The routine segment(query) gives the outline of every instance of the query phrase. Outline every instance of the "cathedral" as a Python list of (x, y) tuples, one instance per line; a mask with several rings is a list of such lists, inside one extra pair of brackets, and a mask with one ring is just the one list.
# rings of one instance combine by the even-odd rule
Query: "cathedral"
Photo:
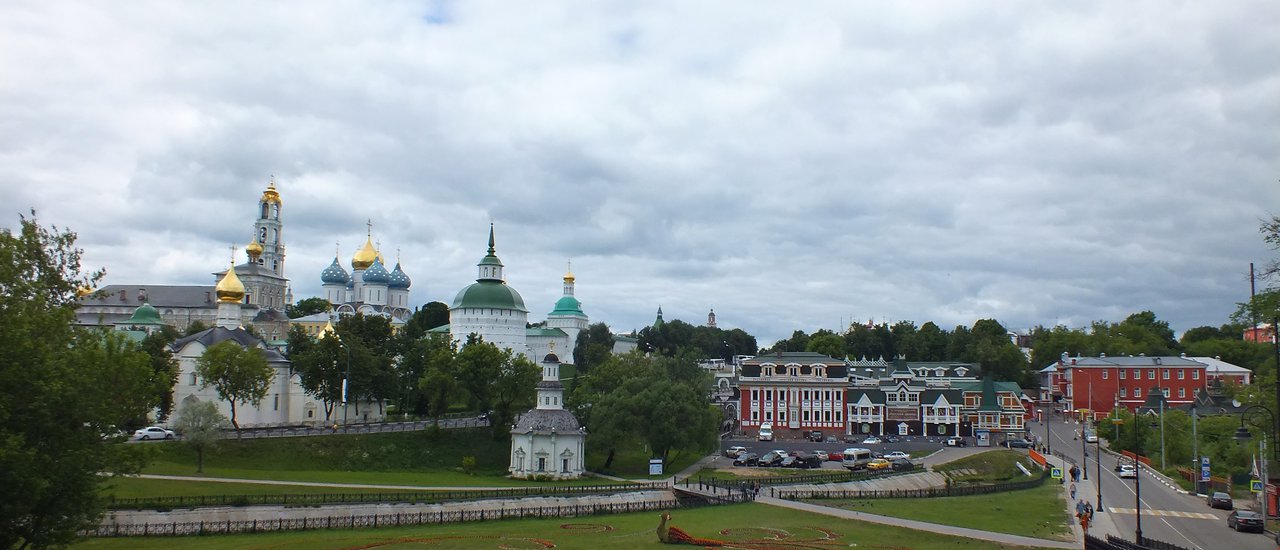
[(320, 273), (324, 296), (337, 314), (383, 315), (391, 318), (394, 324), (403, 324), (414, 312), (409, 300), (410, 279), (403, 270), (398, 260), (392, 270), (388, 271), (385, 258), (372, 241), (372, 225), (370, 221), (365, 244), (353, 254), (351, 262), (352, 271), (349, 275), (341, 265), (336, 253), (332, 263)]
[[(251, 325), (270, 342), (282, 341), (287, 337), (289, 321), (284, 308), (292, 302), (289, 280), (285, 275), (285, 251), (282, 216), (283, 202), (272, 177), (257, 204), (252, 238), (245, 248), (246, 262), (234, 267), (245, 290), (239, 310), (239, 322), (244, 325)], [(181, 330), (197, 322), (209, 327), (218, 321), (218, 302), (214, 285), (111, 284), (81, 295), (76, 315), (78, 325), (110, 328), (128, 324), (139, 307), (147, 306), (146, 314), (153, 308), (163, 323)], [(215, 284), (224, 279), (228, 270), (213, 273)]]

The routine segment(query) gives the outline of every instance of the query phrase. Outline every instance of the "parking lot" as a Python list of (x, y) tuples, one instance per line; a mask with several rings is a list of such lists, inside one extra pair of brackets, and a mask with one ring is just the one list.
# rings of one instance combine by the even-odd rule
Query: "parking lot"
[[(736, 437), (722, 440), (720, 451), (721, 456), (727, 448), (735, 446), (745, 447), (747, 451), (761, 456), (772, 450), (784, 450), (790, 453), (812, 454), (820, 450), (829, 453), (838, 453), (850, 447), (870, 449), (873, 453), (886, 454), (895, 451), (902, 451), (911, 455), (913, 460), (918, 459), (944, 448), (945, 437), (930, 438), (918, 437), (905, 437), (896, 442), (869, 443), (819, 442), (797, 439), (776, 439), (772, 441), (758, 441), (753, 437)], [(826, 469), (842, 469), (839, 461), (825, 461), (822, 467)]]

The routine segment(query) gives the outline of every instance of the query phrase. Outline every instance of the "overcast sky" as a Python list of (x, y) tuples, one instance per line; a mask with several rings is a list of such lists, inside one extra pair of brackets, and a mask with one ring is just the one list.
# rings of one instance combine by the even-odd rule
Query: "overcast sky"
[(105, 266), (108, 284), (205, 284), (250, 237), (257, 199), (273, 173), (284, 202), (287, 271), (296, 299), (320, 294), (319, 272), (333, 260), (336, 241), (345, 267), (372, 219), (374, 240), (413, 278), (412, 302), (451, 301), (474, 278), (492, 220), (509, 283), (522, 294), (535, 321), (552, 309), (569, 259), (587, 315), (623, 332), (652, 323), (655, 311), (700, 325), (714, 306), (721, 327), (745, 329), (767, 345), (799, 328), (810, 332), (855, 320), (935, 322), (946, 328), (994, 317), (1012, 329), (1113, 320), (1148, 308), (1179, 330), (1222, 322), (1249, 293), (1248, 264), (1274, 258), (1257, 233), (1260, 218), (1280, 210), (1280, 2), (903, 2), (896, 10), (880, 3), (615, 2), (213, 2), (32, 2), (5, 2), (0, 13), (0, 225), (14, 227), (19, 213), (34, 207), (42, 220), (78, 231), (87, 266)]

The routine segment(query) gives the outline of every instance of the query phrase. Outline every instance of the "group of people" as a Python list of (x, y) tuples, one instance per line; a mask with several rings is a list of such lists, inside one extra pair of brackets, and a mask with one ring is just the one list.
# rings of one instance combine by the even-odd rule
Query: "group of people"
[[(1087, 533), (1093, 518), (1094, 509), (1091, 503), (1086, 502), (1083, 500), (1077, 500), (1076, 505), (1076, 515), (1084, 532)], [(1074, 483), (1072, 487), (1074, 499)]]

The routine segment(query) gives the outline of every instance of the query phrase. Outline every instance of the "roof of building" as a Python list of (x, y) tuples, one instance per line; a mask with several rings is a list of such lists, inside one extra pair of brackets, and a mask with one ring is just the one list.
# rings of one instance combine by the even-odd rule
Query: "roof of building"
[(818, 363), (837, 364), (844, 365), (844, 361), (822, 354), (814, 352), (780, 352), (776, 353), (761, 355), (743, 361), (742, 365), (752, 364), (756, 365), (771, 364), (785, 364), (790, 363), (811, 364)]
[(382, 263), (380, 259), (375, 258), (373, 262), (364, 272), (362, 276), (362, 282), (366, 284), (388, 284), (390, 280), (390, 274)]
[(562, 337), (566, 337), (569, 335), (560, 328), (531, 327), (526, 329), (526, 337), (549, 337), (553, 338)]
[(1102, 368), (1124, 367), (1128, 368), (1135, 367), (1196, 367), (1204, 364), (1186, 356), (1110, 356), (1088, 357), (1081, 356), (1073, 357), (1065, 356), (1050, 364), (1049, 367), (1079, 367)]
[(408, 289), (411, 285), (411, 280), (403, 270), (399, 262), (398, 261), (390, 274), (388, 284), (390, 289)]
[(544, 432), (575, 432), (581, 427), (575, 416), (567, 410), (535, 409), (522, 414), (516, 421), (511, 433)]
[(857, 403), (861, 401), (864, 395), (871, 403), (878, 404), (884, 404), (886, 400), (884, 392), (878, 389), (850, 389), (847, 403)]
[[(105, 306), (110, 307), (126, 305), (138, 306), (145, 302), (159, 308), (190, 307), (211, 307), (215, 304), (214, 294), (215, 285), (107, 285), (92, 293), (79, 298), (80, 304), (87, 306)], [(119, 298), (124, 291), (124, 299)]]
[(1215, 357), (1188, 357), (1188, 358), (1206, 365), (1206, 370), (1210, 375), (1219, 374), (1235, 375), (1248, 374), (1253, 374), (1250, 369), (1229, 363)]
[(338, 259), (335, 255), (333, 262), (326, 268), (322, 271), (321, 278), (322, 283), (327, 284), (345, 284), (350, 281), (350, 276), (340, 264)]
[[(230, 329), (222, 327), (214, 327), (179, 339), (170, 344), (170, 349), (177, 352), (192, 342), (197, 342), (205, 346), (206, 348), (228, 340), (233, 341), (244, 347), (256, 347), (263, 344), (263, 340), (251, 334), (242, 328)], [(268, 347), (263, 350), (267, 363), (288, 363), (287, 359), (276, 350)]]
[(480, 280), (460, 290), (456, 296), (450, 309), (469, 308), (489, 308), (514, 310), (528, 313), (523, 300), (519, 293), (501, 281), (491, 280)]
[(586, 316), (582, 310), (580, 301), (572, 296), (563, 296), (556, 302), (553, 310), (547, 316), (573, 315), (580, 316)]
[[(260, 277), (271, 278), (283, 281), (287, 279), (278, 275), (269, 268), (259, 264), (251, 262), (237, 265), (235, 267), (236, 274), (241, 277)], [(220, 278), (224, 277), (227, 270), (223, 270), (213, 273), (216, 277)]]
[(159, 312), (149, 303), (144, 303), (136, 309), (131, 317), (120, 324), (131, 326), (147, 326), (145, 325), (155, 326), (164, 324), (160, 317)]

